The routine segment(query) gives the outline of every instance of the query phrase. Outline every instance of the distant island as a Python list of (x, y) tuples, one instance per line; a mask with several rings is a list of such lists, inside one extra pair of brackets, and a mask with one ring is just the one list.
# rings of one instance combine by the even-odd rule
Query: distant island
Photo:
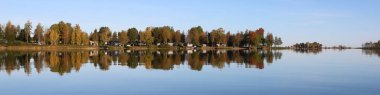
[(292, 46), (291, 48), (296, 49), (322, 49), (323, 45), (317, 42), (315, 42), (309, 43), (311, 42), (307, 42), (305, 43), (298, 43)]
[(270, 33), (265, 34), (265, 30), (261, 28), (254, 30), (239, 31), (234, 34), (221, 28), (214, 29), (210, 31), (206, 31), (200, 26), (190, 28), (187, 32), (179, 30), (175, 30), (172, 26), (152, 27), (148, 27), (144, 30), (139, 30), (135, 28), (130, 28), (126, 30), (122, 30), (114, 33), (109, 27), (100, 27), (89, 34), (81, 29), (79, 24), (74, 25), (62, 21), (47, 27), (39, 23), (33, 31), (32, 28), (32, 24), (29, 20), (24, 24), (23, 28), (19, 25), (14, 25), (9, 20), (5, 26), (0, 25), (0, 49), (33, 49), (63, 49), (67, 48), (74, 49), (97, 49), (122, 48), (120, 49), (129, 48), (136, 49), (163, 48), (167, 49), (176, 48), (187, 48), (194, 49), (192, 48), (212, 49), (216, 48), (233, 49), (240, 49), (244, 48), (253, 49), (271, 48), (274, 46), (278, 46), (283, 43), (280, 37), (274, 37), (274, 35)]

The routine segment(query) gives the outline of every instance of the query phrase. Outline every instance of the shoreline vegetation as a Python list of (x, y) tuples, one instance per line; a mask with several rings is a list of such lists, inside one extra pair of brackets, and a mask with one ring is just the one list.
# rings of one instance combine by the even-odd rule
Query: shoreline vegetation
[(101, 27), (89, 33), (82, 30), (79, 24), (71, 25), (73, 24), (62, 21), (47, 27), (39, 23), (33, 30), (32, 22), (27, 21), (22, 28), (20, 25), (13, 25), (11, 21), (9, 21), (4, 25), (0, 25), (0, 45), (2, 50), (57, 50), (66, 49), (64, 50), (78, 49), (132, 49), (136, 50), (153, 49), (200, 49), (204, 50), (215, 49), (232, 49), (230, 50), (249, 49), (255, 50), (262, 49), (270, 49), (274, 46), (279, 46), (283, 43), (280, 37), (276, 37), (271, 33), (266, 33), (263, 27), (255, 30), (246, 29), (245, 31), (239, 31), (232, 33), (221, 28), (212, 29), (211, 31), (206, 31), (200, 26), (192, 27), (186, 31), (184, 30), (175, 30), (172, 26), (146, 27), (145, 30), (139, 30), (133, 27), (125, 30), (118, 31), (112, 30), (106, 26)]
[(24, 45), (12, 46), (8, 46), (0, 45), (0, 51), (59, 51), (78, 50), (215, 50), (219, 49), (228, 50), (241, 50), (246, 49), (248, 48), (234, 47), (204, 47), (196, 48), (178, 47), (162, 47), (152, 46), (148, 47), (142, 46), (121, 47), (122, 46), (107, 46), (107, 49), (105, 49), (105, 47), (84, 46), (66, 45), (53, 45), (55, 46), (49, 45)]
[(380, 49), (380, 40), (377, 42), (370, 42), (364, 43), (362, 47), (354, 48), (341, 45), (330, 47), (323, 47), (321, 43), (314, 42), (298, 43), (292, 46), (280, 47), (283, 43), (281, 38), (273, 35), (272, 33), (266, 33), (263, 27), (253, 30), (246, 29), (245, 31), (239, 31), (232, 33), (221, 28), (217, 28), (210, 31), (203, 30), (202, 26), (196, 26), (191, 28), (186, 31), (182, 30), (175, 30), (172, 26), (150, 27), (146, 27), (145, 30), (139, 30), (133, 27), (126, 30), (116, 31), (112, 31), (109, 27), (104, 26), (89, 33), (82, 30), (79, 24), (71, 25), (73, 24), (61, 21), (48, 27), (44, 26), (40, 23), (33, 29), (32, 23), (28, 20), (22, 28), (20, 25), (13, 25), (11, 21), (8, 21), (5, 26), (0, 24), (0, 50), (102, 50), (100, 49), (109, 50), (118, 50), (122, 49), (135, 50), (160, 50), (164, 49), (175, 50), (213, 50), (217, 49), (234, 50), (248, 49), (251, 50), (272, 50), (270, 49), (278, 50), (283, 49), (308, 50), (331, 49)]
[(110, 51), (117, 50), (138, 50), (136, 51), (143, 50), (255, 50), (295, 50), (297, 51), (316, 50), (318, 51), (324, 49), (337, 49), (341, 50), (348, 49), (355, 49), (372, 50), (376, 50), (380, 48), (366, 48), (358, 47), (360, 48), (344, 47), (331, 47), (311, 48), (306, 48), (288, 47), (277, 47), (265, 48), (255, 49), (239, 47), (201, 47), (197, 48), (179, 47), (168, 47), (148, 46), (150, 47), (142, 46), (132, 46), (128, 47), (114, 46), (101, 47), (87, 46), (64, 45), (18, 45), (8, 46), (4, 45), (0, 45), (0, 51), (71, 51), (82, 50), (112, 50)]

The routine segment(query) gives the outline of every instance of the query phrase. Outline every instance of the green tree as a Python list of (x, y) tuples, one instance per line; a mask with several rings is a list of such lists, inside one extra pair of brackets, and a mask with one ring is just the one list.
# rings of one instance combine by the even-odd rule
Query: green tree
[(3, 28), (4, 29), (2, 25), (0, 23), (0, 40), (3, 40), (4, 39), (4, 35), (5, 35)]
[(18, 32), (18, 36), (16, 37), (16, 41), (17, 40), (21, 41), (26, 42), (26, 39), (24, 39), (25, 37), (25, 31), (26, 30), (22, 29)]
[(228, 32), (227, 33), (224, 38), (223, 41), (223, 43), (228, 45), (228, 41), (230, 40), (231, 34), (232, 33)]
[(128, 38), (129, 38), (132, 45), (134, 45), (138, 40), (138, 30), (135, 28), (131, 28), (129, 29), (128, 30)]
[(280, 37), (275, 37), (274, 41), (274, 45), (278, 47), (280, 45), (283, 43)]
[(216, 44), (226, 44), (226, 39), (225, 30), (223, 28), (220, 28), (212, 30), (211, 35), (211, 42), (213, 45)]
[(110, 42), (111, 35), (111, 31), (109, 27), (101, 27), (99, 30), (99, 37), (100, 45), (104, 45), (108, 44), (109, 40)]
[(163, 41), (163, 39), (161, 35), (162, 35), (162, 28), (160, 27), (153, 27), (152, 31), (152, 35), (155, 39), (154, 38), (154, 43), (162, 43)]
[(112, 41), (118, 41), (118, 33), (117, 32), (113, 32), (112, 37)]

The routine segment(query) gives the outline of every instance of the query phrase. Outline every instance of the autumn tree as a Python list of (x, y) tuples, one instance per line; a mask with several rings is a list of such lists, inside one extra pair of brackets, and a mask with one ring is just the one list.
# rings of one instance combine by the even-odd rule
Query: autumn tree
[(139, 35), (138, 39), (139, 37), (139, 42), (142, 43), (146, 43), (146, 37), (145, 39), (146, 32), (145, 31), (141, 31), (140, 33), (139, 31)]
[(142, 35), (146, 44), (148, 46), (152, 45), (154, 41), (154, 37), (152, 35), (152, 28), (151, 27), (147, 27), (145, 31), (144, 35)]
[(89, 36), (86, 32), (82, 32), (81, 35), (81, 43), (84, 45), (88, 45), (89, 43)]
[(98, 43), (99, 39), (99, 31), (98, 33), (97, 29), (95, 29), (94, 32), (93, 31), (90, 35), (90, 40), (93, 41), (97, 41)]
[(123, 30), (124, 31), (119, 32), (118, 35), (119, 39), (118, 39), (121, 44), (124, 45), (128, 43), (129, 41), (128, 36), (128, 32)]
[(46, 40), (50, 45), (58, 45), (59, 41), (59, 33), (57, 31), (50, 29), (46, 30), (49, 31), (45, 34)]
[(261, 48), (266, 45), (266, 46), (270, 46), (274, 43), (273, 39), (273, 35), (272, 34), (268, 34), (265, 38), (264, 35), (265, 32), (263, 28), (260, 28), (254, 31), (250, 30), (246, 30), (246, 31), (243, 36), (244, 36), (244, 38), (242, 42), (243, 45), (244, 43), (244, 46), (247, 46), (255, 48)]
[(265, 30), (262, 28), (260, 28), (255, 31), (257, 35), (258, 38), (257, 39), (259, 43), (259, 44), (264, 45), (266, 41), (265, 40), (264, 36)]
[(109, 40), (110, 42), (111, 32), (111, 31), (109, 27), (101, 27), (99, 30), (99, 37), (100, 45), (106, 45)]
[(43, 30), (43, 25), (42, 27), (41, 23), (39, 23), (36, 28), (34, 32), (34, 37), (33, 37), (37, 43), (39, 43), (43, 41), (43, 35), (44, 31)]
[(164, 26), (162, 27), (154, 27), (152, 30), (152, 34), (155, 39), (154, 38), (155, 43), (162, 43), (166, 44), (172, 40), (172, 34), (174, 33), (174, 29), (172, 27), (168, 26)]
[(170, 40), (171, 42), (172, 34), (174, 32), (173, 28), (172, 28), (168, 26), (164, 26), (163, 28), (162, 26), (162, 35), (161, 35), (163, 39), (163, 43), (167, 44)]
[(76, 26), (75, 25), (74, 30), (71, 34), (71, 44), (76, 45), (81, 45), (82, 41), (82, 31), (79, 25), (77, 23)]
[(210, 32), (211, 36), (210, 34), (211, 38), (209, 39), (211, 39), (211, 43), (214, 45), (215, 44), (226, 44), (226, 39), (225, 30), (223, 28), (220, 28), (212, 30), (211, 34)]
[(174, 35), (173, 38), (174, 42), (177, 44), (181, 43), (181, 34), (180, 30), (177, 30)]
[(271, 33), (267, 34), (266, 38), (264, 39), (266, 39), (266, 43), (268, 47), (271, 47), (272, 46), (274, 42), (273, 35), (274, 34)]
[(5, 33), (5, 37), (9, 44), (9, 42), (14, 42), (16, 38), (17, 30), (15, 26), (9, 21), (6, 25), (5, 30), (4, 28)]
[(248, 39), (249, 42), (248, 42), (251, 46), (252, 47), (256, 47), (260, 44), (261, 38), (260, 38), (258, 33), (256, 32), (249, 32)]
[(200, 26), (196, 26), (198, 27), (192, 27), (190, 30), (189, 28), (188, 35), (187, 34), (189, 43), (196, 44), (194, 45), (199, 45), (200, 44), (200, 40), (202, 36), (204, 33), (203, 28)]
[(209, 40), (207, 36), (207, 32), (203, 33), (202, 33), (200, 37), (200, 44), (208, 44), (209, 42)]
[(235, 46), (239, 46), (243, 38), (241, 37), (243, 37), (242, 34), (243, 33), (235, 33), (237, 34), (233, 36), (232, 41), (232, 46), (237, 47)]
[(61, 21), (57, 24), (53, 24), (50, 28), (50, 29), (59, 33), (59, 41), (63, 44), (67, 44), (71, 43), (70, 41), (71, 39), (71, 35), (72, 37), (71, 33), (73, 30), (73, 28), (72, 28), (70, 23), (66, 23), (62, 21)]
[(30, 38), (30, 34), (32, 30), (32, 23), (28, 20), (25, 24), (24, 29), (23, 39), (22, 37), (23, 41), (26, 41), (28, 43)]

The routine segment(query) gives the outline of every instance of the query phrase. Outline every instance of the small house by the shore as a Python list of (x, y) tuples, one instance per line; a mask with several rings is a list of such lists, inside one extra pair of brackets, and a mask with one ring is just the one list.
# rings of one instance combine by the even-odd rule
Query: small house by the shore
[(189, 47), (193, 47), (194, 45), (190, 43), (187, 43), (186, 46)]
[(91, 46), (98, 46), (98, 42), (96, 41), (90, 41), (89, 44)]
[(173, 46), (175, 44), (173, 43), (168, 43), (169, 46)]

